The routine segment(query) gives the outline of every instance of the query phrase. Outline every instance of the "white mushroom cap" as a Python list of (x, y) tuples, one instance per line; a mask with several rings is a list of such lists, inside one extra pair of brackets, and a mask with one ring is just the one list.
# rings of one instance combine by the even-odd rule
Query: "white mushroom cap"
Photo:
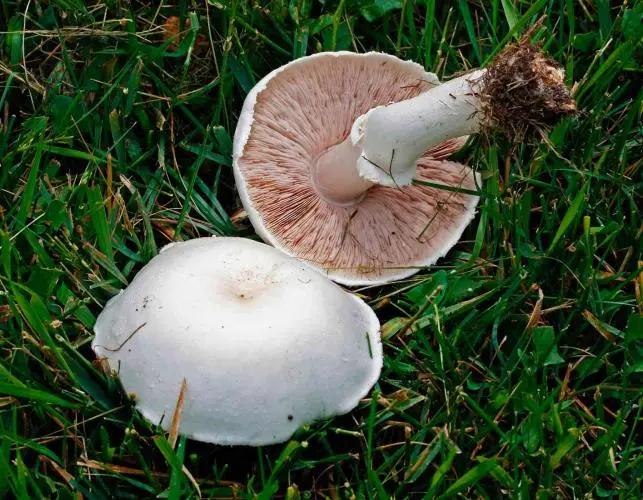
[(99, 357), (106, 358), (112, 370), (116, 371), (126, 391), (135, 395), (136, 406), (146, 418), (168, 430), (184, 378), (186, 387), (179, 432), (200, 441), (234, 445), (262, 445), (286, 441), (300, 425), (351, 411), (378, 379), (382, 365), (382, 348), (379, 336), (379, 322), (373, 311), (360, 299), (348, 293), (305, 264), (267, 245), (242, 238), (200, 238), (167, 246), (140, 271), (126, 289), (110, 300), (96, 322), (93, 349)]

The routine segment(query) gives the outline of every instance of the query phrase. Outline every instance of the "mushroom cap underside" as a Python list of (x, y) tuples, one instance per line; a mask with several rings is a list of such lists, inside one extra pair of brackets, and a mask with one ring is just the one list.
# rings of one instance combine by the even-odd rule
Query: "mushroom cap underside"
[(341, 206), (329, 203), (318, 194), (311, 181), (311, 168), (318, 155), (347, 138), (356, 118), (375, 106), (411, 98), (439, 83), (435, 75), (425, 72), (421, 66), (384, 54), (322, 53), (294, 61), (265, 77), (246, 98), (235, 136), (233, 163), (240, 198), (258, 235), (265, 241), (321, 270), (332, 279), (348, 286), (385, 283), (409, 276), (440, 258), (456, 243), (474, 215), (478, 197), (468, 192), (477, 191), (478, 179), (470, 167), (444, 159), (464, 145), (462, 139), (449, 140), (428, 151), (419, 159), (416, 178), (456, 189), (447, 190), (425, 185), (409, 185), (399, 189), (377, 186), (370, 188), (361, 202), (352, 206)]

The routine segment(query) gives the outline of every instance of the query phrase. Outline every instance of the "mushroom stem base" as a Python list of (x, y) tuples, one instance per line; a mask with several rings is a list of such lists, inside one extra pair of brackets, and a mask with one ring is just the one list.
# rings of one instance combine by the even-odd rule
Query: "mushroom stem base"
[(321, 153), (315, 160), (311, 172), (313, 185), (322, 198), (329, 203), (345, 206), (356, 204), (362, 200), (366, 192), (374, 183), (361, 177), (357, 169), (357, 160), (361, 153), (361, 148), (353, 146), (350, 137)]

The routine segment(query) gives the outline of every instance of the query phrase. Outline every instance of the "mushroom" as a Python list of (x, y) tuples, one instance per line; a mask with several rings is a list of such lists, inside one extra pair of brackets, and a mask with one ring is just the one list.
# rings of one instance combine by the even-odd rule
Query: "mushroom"
[[(270, 73), (257, 84), (245, 100), (234, 138), (233, 166), (240, 199), (258, 235), (266, 242), (318, 268), (334, 280), (348, 286), (386, 283), (409, 276), (443, 256), (457, 241), (474, 216), (480, 179), (468, 166), (445, 159), (462, 147), (469, 134), (477, 133), (488, 126), (519, 132), (525, 124), (538, 125), (538, 120), (555, 121), (573, 108), (559, 68), (533, 47), (523, 42), (504, 51), (488, 69), (476, 71), (442, 84), (420, 66), (383, 53), (358, 54), (346, 52), (322, 53), (298, 59)], [(521, 101), (526, 95), (533, 113)]]
[(377, 380), (382, 366), (382, 348), (379, 336), (379, 322), (374, 312), (359, 298), (346, 292), (312, 268), (268, 245), (247, 239), (222, 237), (197, 239), (168, 245), (137, 274), (127, 288), (109, 301), (97, 319), (92, 347), (99, 358), (105, 358), (111, 370), (116, 372), (125, 390), (133, 396), (139, 411), (152, 422), (168, 431), (184, 380), (185, 389), (181, 411), (180, 432), (199, 441), (231, 445), (263, 445), (285, 441), (302, 425), (353, 410)]

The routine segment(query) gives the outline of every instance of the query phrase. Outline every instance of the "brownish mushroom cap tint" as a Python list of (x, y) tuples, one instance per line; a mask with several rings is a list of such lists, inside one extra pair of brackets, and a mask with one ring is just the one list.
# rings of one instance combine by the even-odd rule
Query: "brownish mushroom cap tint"
[(355, 203), (336, 203), (322, 196), (313, 181), (312, 168), (318, 156), (346, 139), (356, 118), (376, 106), (409, 99), (438, 84), (437, 78), (418, 65), (381, 53), (360, 54), (336, 52), (319, 54), (297, 60), (276, 70), (259, 82), (246, 99), (234, 139), (234, 172), (241, 200), (257, 233), (268, 243), (324, 271), (331, 279), (349, 286), (384, 283), (409, 276), (443, 256), (457, 241), (474, 214), (478, 197), (465, 192), (478, 190), (475, 175), (469, 167), (444, 159), (463, 145), (464, 139), (449, 140), (426, 152), (418, 162), (416, 179), (455, 188), (450, 190), (420, 185), (409, 185), (399, 188), (372, 185)]

